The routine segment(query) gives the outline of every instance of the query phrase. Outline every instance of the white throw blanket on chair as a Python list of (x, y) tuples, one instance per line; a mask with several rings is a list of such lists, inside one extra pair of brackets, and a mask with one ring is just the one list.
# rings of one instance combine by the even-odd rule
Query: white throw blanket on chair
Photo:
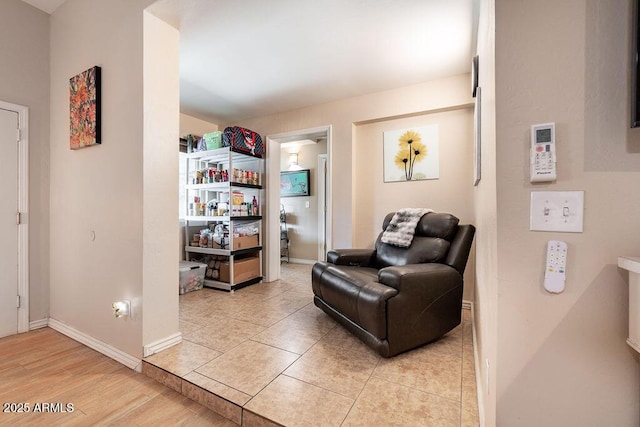
[(383, 234), (381, 240), (384, 243), (400, 247), (409, 247), (413, 239), (416, 227), (422, 216), (430, 212), (434, 212), (434, 210), (422, 208), (405, 208), (396, 212)]

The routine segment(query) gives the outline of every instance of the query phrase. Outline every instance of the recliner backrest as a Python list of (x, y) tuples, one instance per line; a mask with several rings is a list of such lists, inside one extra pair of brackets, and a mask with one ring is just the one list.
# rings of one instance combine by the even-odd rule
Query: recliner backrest
[[(394, 265), (396, 266), (432, 262), (446, 262), (451, 244), (457, 234), (459, 219), (451, 214), (431, 212), (423, 216), (417, 224), (413, 240), (408, 249), (387, 244), (381, 241), (382, 232), (375, 243), (376, 252), (376, 267), (381, 268)], [(383, 222), (383, 233), (393, 218), (394, 213), (388, 213)]]

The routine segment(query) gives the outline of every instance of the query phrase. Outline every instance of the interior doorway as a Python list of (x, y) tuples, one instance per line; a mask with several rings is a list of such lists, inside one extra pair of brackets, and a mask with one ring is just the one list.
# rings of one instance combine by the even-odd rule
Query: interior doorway
[(28, 304), (28, 221), (27, 201), (28, 175), (27, 117), (28, 111), (26, 107), (7, 103), (0, 101), (0, 183), (3, 202), (0, 206), (0, 269), (3, 275), (0, 285), (0, 337), (28, 331), (29, 327)]
[[(331, 242), (330, 204), (331, 172), (330, 156), (331, 148), (331, 125), (308, 129), (267, 136), (267, 163), (266, 167), (267, 183), (266, 187), (267, 199), (266, 232), (266, 250), (265, 281), (273, 281), (280, 278), (280, 257), (275, 255), (280, 253), (280, 210), (281, 206), (280, 179), (280, 173), (288, 159), (290, 154), (294, 154), (300, 145), (312, 144), (326, 141), (326, 153), (321, 153), (324, 157), (326, 168), (319, 170), (320, 156), (316, 154), (313, 159), (306, 158), (303, 168), (299, 158), (297, 169), (315, 169), (310, 186), (312, 198), (312, 203), (303, 197), (281, 199), (292, 202), (301, 202), (302, 210), (312, 207), (318, 210), (313, 213), (313, 223), (317, 224), (312, 232), (317, 240), (306, 259), (298, 259), (294, 256), (290, 258), (292, 262), (314, 262), (320, 259), (324, 259), (324, 255), (320, 256), (320, 248), (331, 248)], [(296, 237), (289, 236), (293, 245)], [(295, 223), (295, 215), (289, 222)], [(290, 250), (289, 255), (295, 252)], [(284, 150), (288, 152), (283, 155)]]
[[(318, 236), (326, 236), (327, 224), (329, 220), (328, 216), (327, 201), (328, 200), (327, 193), (328, 188), (327, 184), (328, 176), (328, 154), (318, 155), (318, 175), (317, 185), (318, 207)], [(327, 239), (318, 239), (318, 254), (317, 261), (326, 261), (327, 245)]]

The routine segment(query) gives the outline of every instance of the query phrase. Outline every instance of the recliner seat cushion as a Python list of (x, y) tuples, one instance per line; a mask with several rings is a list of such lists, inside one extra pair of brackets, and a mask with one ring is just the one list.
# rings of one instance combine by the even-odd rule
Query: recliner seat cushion
[(324, 302), (373, 335), (380, 339), (385, 339), (387, 334), (386, 319), (387, 300), (398, 293), (396, 289), (377, 283), (378, 269), (370, 268), (325, 264), (327, 263), (318, 263), (323, 264), (321, 268), (314, 268), (314, 273), (318, 279), (316, 285), (320, 285), (318, 290)]

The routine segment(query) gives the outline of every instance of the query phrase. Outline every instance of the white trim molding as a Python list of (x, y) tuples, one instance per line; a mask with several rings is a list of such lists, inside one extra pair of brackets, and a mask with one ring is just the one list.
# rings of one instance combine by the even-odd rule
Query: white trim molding
[(18, 309), (18, 333), (26, 332), (30, 329), (29, 318), (29, 226), (30, 220), (28, 202), (29, 196), (28, 192), (29, 186), (29, 154), (28, 145), (29, 137), (28, 133), (29, 129), (29, 109), (25, 106), (0, 101), (0, 108), (10, 111), (15, 111), (18, 115), (18, 138), (19, 142), (18, 149), (18, 202), (17, 206), (21, 219), (18, 229), (18, 295), (20, 298), (20, 306)]
[(480, 427), (486, 427), (485, 418), (484, 395), (485, 390), (482, 386), (482, 382), (479, 357), (478, 348), (475, 312), (473, 303), (467, 301), (463, 301), (463, 307), (465, 302), (469, 303), (471, 307), (472, 334), (473, 342), (476, 381), (477, 399)]
[(43, 318), (43, 319), (32, 321), (29, 324), (29, 331), (34, 330), (46, 327), (49, 325), (49, 319), (47, 318)]
[(626, 342), (629, 346), (635, 350), (635, 351), (640, 352), (640, 345), (639, 345), (632, 340), (631, 338), (627, 338)]
[(295, 264), (313, 265), (318, 261), (316, 260), (304, 259), (296, 258), (290, 258), (288, 263)]
[(50, 318), (48, 324), (49, 327), (91, 348), (108, 357), (134, 370), (138, 370), (142, 360), (132, 356), (122, 351), (91, 336), (77, 330), (53, 318)]
[(179, 344), (182, 340), (182, 335), (180, 331), (176, 333), (162, 339), (158, 340), (143, 347), (143, 357), (148, 357), (154, 354), (164, 350), (172, 346)]

